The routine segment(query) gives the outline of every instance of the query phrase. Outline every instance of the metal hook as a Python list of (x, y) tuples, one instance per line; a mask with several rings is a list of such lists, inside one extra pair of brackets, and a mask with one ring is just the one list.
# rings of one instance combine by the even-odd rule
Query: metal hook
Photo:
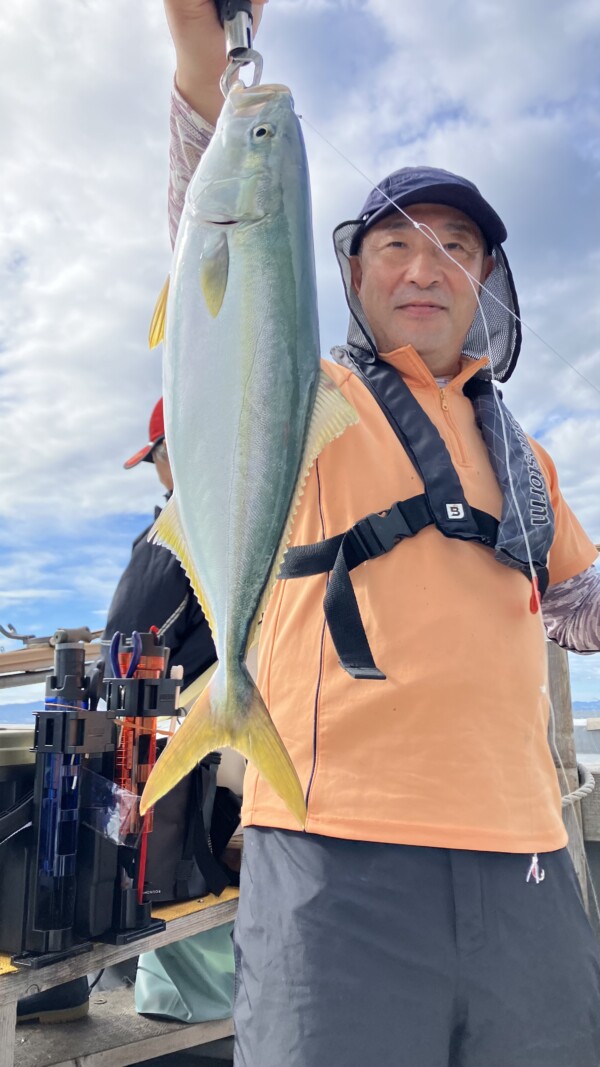
[(249, 87), (254, 87), (259, 84), (262, 76), (263, 64), (263, 57), (259, 52), (253, 49), (246, 49), (233, 56), (230, 59), (228, 65), (220, 80), (220, 86), (224, 97), (227, 97), (234, 83), (237, 79), (238, 72), (242, 67), (250, 64), (254, 64), (254, 72), (252, 81)]

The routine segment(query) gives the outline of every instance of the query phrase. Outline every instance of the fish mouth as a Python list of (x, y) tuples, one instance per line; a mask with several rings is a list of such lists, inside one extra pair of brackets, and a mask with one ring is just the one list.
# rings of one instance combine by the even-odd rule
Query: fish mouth
[(242, 220), (237, 219), (214, 218), (210, 219), (206, 219), (207, 224), (222, 226), (230, 226), (235, 225)]
[(239, 82), (233, 86), (228, 98), (235, 110), (245, 110), (249, 107), (254, 107), (258, 105), (267, 104), (275, 98), (291, 98), (291, 92), (288, 86), (280, 84), (260, 84), (256, 86), (246, 86)]
[(202, 221), (205, 225), (219, 228), (240, 226), (243, 224), (249, 224), (259, 222), (264, 216), (264, 214), (257, 214), (255, 215), (247, 215), (236, 218), (232, 218), (228, 216), (218, 217), (220, 216), (213, 216), (209, 218), (203, 218)]

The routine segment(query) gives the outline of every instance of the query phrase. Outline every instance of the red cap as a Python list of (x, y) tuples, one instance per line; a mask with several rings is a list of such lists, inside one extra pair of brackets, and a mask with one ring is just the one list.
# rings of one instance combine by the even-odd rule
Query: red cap
[(124, 463), (125, 469), (130, 469), (138, 464), (142, 461), (152, 462), (151, 455), (153, 448), (164, 439), (165, 433), (164, 426), (163, 401), (162, 396), (153, 408), (149, 423), (149, 440), (147, 444)]

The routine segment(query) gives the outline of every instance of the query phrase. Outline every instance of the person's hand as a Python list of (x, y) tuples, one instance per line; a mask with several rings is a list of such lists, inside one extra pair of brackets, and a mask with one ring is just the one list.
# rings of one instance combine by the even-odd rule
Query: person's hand
[[(219, 21), (214, 0), (165, 0), (165, 9), (170, 30), (175, 46), (177, 59), (176, 82), (178, 89), (191, 106), (208, 121), (214, 124), (221, 110), (223, 99), (219, 84), (221, 76), (227, 64), (224, 32)], [(264, 5), (269, 0), (253, 0), (253, 33), (257, 31)]]

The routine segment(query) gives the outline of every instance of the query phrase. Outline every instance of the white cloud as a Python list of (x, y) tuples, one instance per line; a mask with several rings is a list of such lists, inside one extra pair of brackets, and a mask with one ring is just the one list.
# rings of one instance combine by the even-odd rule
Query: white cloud
[[(9, 231), (0, 281), (5, 302), (2, 406), (4, 433), (14, 453), (0, 473), (0, 507), (7, 516), (56, 513), (66, 490), (79, 515), (90, 516), (101, 505), (106, 512), (145, 511), (154, 497), (153, 473), (143, 469), (124, 475), (120, 463), (146, 439), (147, 416), (160, 389), (159, 355), (146, 352), (147, 323), (168, 262), (165, 214), (168, 92), (172, 73), (172, 52), (161, 11), (141, 8), (134, 19), (123, 19), (121, 5), (93, 0), (75, 10), (63, 0), (49, 9), (39, 0), (24, 0), (17, 11), (4, 16), (0, 111), (5, 117), (7, 150), (2, 154), (3, 230)], [(582, 144), (592, 138), (585, 108), (592, 80), (591, 47), (599, 21), (588, 5), (575, 5), (566, 29), (557, 5), (530, 4), (525, 12), (498, 4), (431, 5), (407, 11), (374, 0), (361, 4), (271, 4), (260, 31), (269, 77), (290, 78), (301, 112), (374, 179), (398, 165), (423, 159), (470, 173), (507, 217), (511, 230), (510, 250), (526, 296), (532, 289), (537, 329), (554, 337), (548, 317), (556, 317), (564, 284), (568, 303), (565, 354), (598, 376), (591, 319), (599, 314), (586, 280), (592, 277), (594, 242), (575, 203), (567, 211), (563, 196), (577, 179)], [(317, 253), (324, 341), (327, 346), (344, 334), (346, 315), (329, 233), (338, 220), (356, 213), (369, 184), (306, 127), (312, 168)], [(554, 405), (545, 394), (533, 406), (550, 410)], [(332, 54), (346, 55), (347, 67), (329, 62)], [(572, 292), (586, 298), (573, 308)]]
[(584, 2), (569, 5), (569, 17), (565, 18), (564, 5), (558, 0), (531, 0), (525, 5), (489, 0), (485, 3), (473, 0), (450, 5), (443, 0), (433, 0), (426, 7), (390, 5), (384, 0), (368, 0), (367, 7), (379, 20), (381, 29), (393, 41), (394, 50), (383, 73), (388, 85), (387, 99), (458, 101), (485, 123), (497, 122), (520, 111), (537, 107), (544, 110), (570, 103), (583, 84), (591, 90), (598, 70), (594, 42), (600, 29), (600, 16), (595, 7)]
[(11, 444), (11, 462), (2, 465), (2, 509), (10, 515), (52, 513), (68, 494), (70, 508), (89, 516), (102, 495), (107, 497), (109, 510), (137, 508), (131, 497), (144, 500), (143, 478), (133, 487), (119, 468), (122, 460), (145, 441), (148, 412), (160, 391), (160, 359), (146, 351), (147, 328), (155, 295), (168, 268), (169, 256), (164, 215), (170, 50), (157, 13), (145, 12), (138, 27), (120, 16), (119, 6), (83, 5), (55, 4), (52, 11), (36, 0), (25, 0), (11, 20), (5, 15), (0, 110), (8, 119), (1, 164), (3, 197), (2, 289), (4, 304), (2, 401), (4, 441)]
[[(37, 683), (29, 686), (9, 687), (0, 690), (0, 723), (2, 720), (2, 705), (11, 704), (28, 704), (35, 701), (41, 704), (43, 703), (45, 692), (45, 684), (41, 683)], [(29, 722), (29, 720), (24, 719), (23, 722)], [(33, 718), (30, 723), (33, 727)]]
[(59, 589), (29, 588), (26, 590), (11, 590), (13, 591), (0, 590), (0, 605), (5, 601), (36, 600), (55, 599), (64, 594), (65, 590)]
[[(123, 549), (111, 550), (111, 516), (149, 513), (157, 495), (155, 473), (148, 465), (124, 473), (121, 462), (146, 441), (148, 416), (160, 389), (160, 354), (146, 351), (147, 325), (169, 262), (166, 219), (168, 105), (174, 55), (160, 6), (140, 5), (126, 10), (116, 1), (22, 0), (0, 12), (0, 104), (2, 151), (0, 158), (0, 357), (0, 512), (15, 546), (28, 525), (46, 524), (53, 536), (82, 529), (81, 567), (71, 588), (94, 592), (94, 611), (103, 610), (123, 560)], [(347, 315), (329, 234), (339, 220), (357, 215), (370, 184), (309, 128), (311, 123), (374, 181), (398, 166), (423, 161), (457, 170), (474, 179), (508, 223), (509, 255), (518, 282), (524, 318), (600, 389), (599, 219), (597, 201), (600, 142), (595, 109), (600, 8), (580, 0), (566, 7), (557, 0), (532, 0), (528, 4), (467, 0), (461, 4), (393, 5), (387, 0), (273, 0), (266, 10), (258, 44), (265, 54), (265, 77), (291, 84), (299, 112), (304, 113), (312, 176), (323, 343), (326, 348), (345, 335)], [(581, 380), (536, 338), (526, 335), (522, 361), (506, 392), (507, 401), (554, 455), (567, 496), (595, 537), (600, 537), (598, 391)], [(14, 558), (9, 578), (0, 583), (14, 597), (22, 589), (54, 589), (45, 576), (58, 565), (56, 552), (45, 555), (37, 539), (32, 550)]]

